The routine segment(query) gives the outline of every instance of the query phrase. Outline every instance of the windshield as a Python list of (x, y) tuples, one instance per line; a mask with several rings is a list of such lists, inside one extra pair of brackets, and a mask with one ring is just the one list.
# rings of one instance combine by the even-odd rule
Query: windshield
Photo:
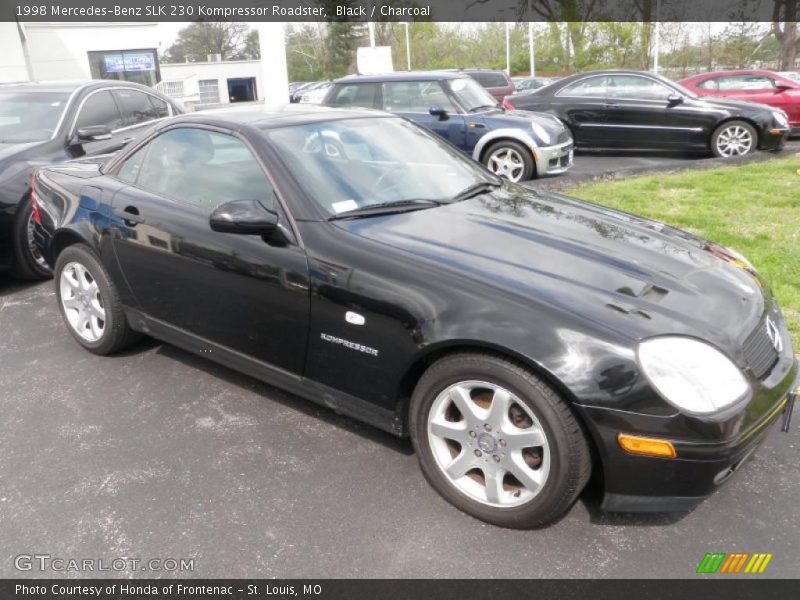
[(0, 143), (20, 143), (44, 141), (51, 138), (54, 133), (67, 102), (69, 95), (64, 93), (11, 91), (2, 91), (0, 95)]
[(396, 118), (362, 118), (330, 121), (291, 126), (267, 131), (268, 138), (278, 150), (295, 179), (308, 195), (330, 216), (370, 206), (411, 201), (447, 202), (470, 186), (485, 182), (497, 182), (496, 178), (434, 135), (407, 121)]
[(477, 112), (481, 110), (488, 110), (497, 106), (497, 102), (493, 96), (472, 78), (465, 78), (446, 80), (445, 84), (463, 107), (466, 112)]

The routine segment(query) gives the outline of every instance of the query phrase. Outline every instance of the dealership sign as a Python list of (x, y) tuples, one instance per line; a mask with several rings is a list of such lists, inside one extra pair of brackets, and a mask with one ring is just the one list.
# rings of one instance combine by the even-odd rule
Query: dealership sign
[(155, 70), (155, 58), (153, 53), (130, 53), (108, 54), (104, 56), (106, 71), (110, 73), (119, 72), (146, 71), (150, 71)]

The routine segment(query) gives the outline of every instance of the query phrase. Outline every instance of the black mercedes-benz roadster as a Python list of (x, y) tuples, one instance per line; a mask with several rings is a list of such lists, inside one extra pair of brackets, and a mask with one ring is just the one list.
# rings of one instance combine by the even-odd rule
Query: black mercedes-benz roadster
[(305, 108), (271, 113), (236, 111), (180, 116), (164, 123), (103, 165), (91, 159), (40, 169), (33, 180), (34, 233), (43, 255), (54, 269), (57, 302), (70, 334), (88, 351), (109, 355), (147, 334), (219, 362), (398, 435), (410, 435), (424, 475), (445, 499), (473, 516), (498, 525), (523, 528), (545, 524), (567, 511), (594, 471), (604, 488), (603, 507), (612, 510), (676, 510), (692, 506), (729, 478), (780, 419), (787, 425), (798, 370), (787, 329), (771, 290), (744, 258), (728, 249), (655, 222), (558, 195), (535, 192), (500, 179), (433, 134), (401, 118), (378, 112)]

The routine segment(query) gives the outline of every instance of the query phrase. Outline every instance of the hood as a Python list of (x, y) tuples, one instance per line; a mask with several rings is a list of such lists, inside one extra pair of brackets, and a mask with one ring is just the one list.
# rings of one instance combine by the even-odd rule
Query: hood
[[(513, 295), (559, 311), (565, 311), (632, 339), (670, 333), (699, 336), (735, 354), (739, 340), (729, 339), (733, 328), (737, 337), (753, 329), (765, 308), (765, 296), (755, 276), (705, 251), (706, 241), (662, 224), (559, 195), (536, 192), (509, 183), (501, 189), (463, 202), (404, 214), (336, 222), (353, 233), (396, 248), (457, 274), (466, 284), (496, 287), (499, 299)], [(731, 323), (742, 324), (742, 331), (731, 327)]]
[(535, 123), (546, 130), (552, 139), (556, 139), (565, 128), (564, 124), (556, 117), (550, 114), (541, 112), (522, 110), (509, 110), (498, 107), (479, 114), (485, 119), (487, 125), (491, 125), (491, 129), (495, 129), (503, 127), (520, 128), (529, 133), (531, 132), (531, 122)]
[(723, 107), (729, 109), (735, 109), (768, 114), (777, 110), (773, 108), (760, 103), (724, 98), (713, 96), (701, 96), (700, 100), (710, 106)]
[(41, 144), (43, 142), (29, 142), (27, 143), (0, 143), (0, 161), (13, 158), (29, 149)]

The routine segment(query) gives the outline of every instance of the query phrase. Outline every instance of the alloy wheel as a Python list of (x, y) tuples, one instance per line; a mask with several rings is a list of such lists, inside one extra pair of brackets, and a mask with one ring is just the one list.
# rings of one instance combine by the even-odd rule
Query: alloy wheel
[(490, 154), (487, 160), (487, 167), (495, 174), (505, 178), (513, 182), (518, 182), (521, 178), (524, 171), (525, 165), (523, 158), (515, 149), (507, 147), (501, 147)]
[(750, 131), (746, 128), (740, 125), (733, 125), (722, 130), (717, 137), (716, 144), (718, 152), (721, 156), (728, 157), (743, 155), (749, 153), (753, 145), (753, 137)]
[(105, 330), (106, 320), (106, 314), (101, 294), (96, 280), (83, 264), (76, 262), (69, 262), (62, 271), (59, 282), (61, 301), (65, 316), (70, 326), (80, 337), (89, 342), (96, 342), (101, 338)]
[(550, 468), (550, 450), (546, 433), (531, 409), (509, 390), (486, 381), (463, 381), (450, 386), (440, 393), (434, 401), (428, 414), (427, 428), (429, 445), (438, 467), (452, 485), (468, 497), (488, 506), (507, 508), (525, 504), (538, 495), (544, 488)]

